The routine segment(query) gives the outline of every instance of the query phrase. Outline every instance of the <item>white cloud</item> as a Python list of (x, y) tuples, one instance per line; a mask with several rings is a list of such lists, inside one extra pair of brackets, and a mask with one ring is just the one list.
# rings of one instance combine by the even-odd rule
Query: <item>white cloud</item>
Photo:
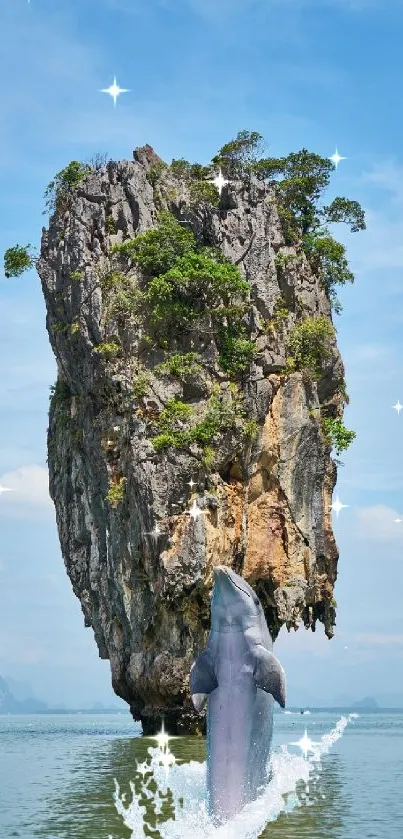
[(366, 646), (403, 646), (403, 633), (386, 633), (382, 634), (378, 633), (361, 633), (354, 636), (354, 640), (359, 644)]
[(376, 343), (366, 343), (364, 342), (360, 344), (350, 344), (348, 347), (348, 364), (349, 368), (354, 364), (367, 363), (368, 361), (385, 360), (385, 358), (393, 354), (393, 346)]
[(48, 480), (48, 469), (35, 464), (21, 467), (13, 471), (1, 475), (0, 480), (1, 485), (10, 489), (10, 492), (0, 493), (0, 515), (15, 517), (25, 517), (29, 508), (35, 513), (40, 510), (51, 512), (54, 508), (49, 495)]
[[(390, 507), (381, 504), (375, 506), (359, 508), (354, 509), (355, 520), (355, 526), (352, 533), (359, 538), (369, 541), (385, 542), (389, 544), (399, 544), (403, 546), (403, 516)], [(398, 523), (394, 521), (397, 518), (402, 518), (402, 522)]]
[(392, 198), (397, 202), (403, 201), (403, 166), (394, 160), (390, 159), (378, 163), (369, 171), (363, 173), (363, 180), (376, 186), (392, 194)]

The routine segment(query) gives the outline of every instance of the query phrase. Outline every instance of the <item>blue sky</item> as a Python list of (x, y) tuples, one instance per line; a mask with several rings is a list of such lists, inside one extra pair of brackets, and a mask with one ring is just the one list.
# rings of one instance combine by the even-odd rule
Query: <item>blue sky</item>
[[(0, 253), (15, 242), (39, 245), (45, 185), (67, 162), (104, 152), (114, 159), (131, 158), (133, 147), (149, 142), (168, 163), (175, 156), (207, 163), (220, 146), (242, 129), (257, 130), (267, 139), (269, 155), (279, 156), (303, 147), (329, 157), (337, 148), (346, 157), (332, 177), (328, 198), (338, 194), (360, 201), (367, 213), (367, 232), (350, 235), (340, 224), (336, 236), (346, 244), (357, 282), (339, 293), (345, 309), (336, 322), (351, 402), (345, 413), (346, 426), (356, 429), (357, 439), (343, 457), (336, 492), (347, 506), (333, 522), (340, 551), (336, 639), (328, 642), (320, 625), (316, 633), (282, 633), (275, 647), (288, 673), (291, 702), (321, 702), (341, 696), (403, 695), (402, 593), (403, 589), (403, 525), (393, 521), (403, 515), (403, 417), (392, 408), (398, 398), (403, 403), (402, 329), (403, 321), (403, 168), (401, 95), (403, 14), (398, 1), (335, 0), (127, 0), (2, 0), (0, 11), (0, 65), (2, 118), (0, 128)], [(0, 280), (0, 483), (17, 491), (0, 496), (0, 674), (30, 682), (37, 695), (71, 705), (113, 700), (107, 662), (100, 662), (91, 630), (83, 627), (82, 614), (63, 567), (53, 509), (47, 491), (46, 436), (49, 388), (57, 375), (45, 328), (45, 310), (38, 277), (33, 271), (17, 280)], [(111, 83), (115, 73), (120, 86), (131, 89), (113, 106), (111, 98), (98, 91)]]

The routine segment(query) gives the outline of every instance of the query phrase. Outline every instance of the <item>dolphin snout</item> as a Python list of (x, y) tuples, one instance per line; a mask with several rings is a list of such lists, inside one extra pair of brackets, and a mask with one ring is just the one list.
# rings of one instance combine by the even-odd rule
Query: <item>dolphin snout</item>
[(227, 567), (222, 565), (218, 565), (213, 568), (213, 572), (215, 579), (219, 578), (224, 575), (228, 577), (228, 571)]

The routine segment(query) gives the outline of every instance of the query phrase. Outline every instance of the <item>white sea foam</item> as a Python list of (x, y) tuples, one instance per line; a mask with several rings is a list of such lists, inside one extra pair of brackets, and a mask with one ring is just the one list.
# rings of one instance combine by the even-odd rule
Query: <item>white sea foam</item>
[[(206, 811), (206, 764), (193, 761), (182, 765), (174, 764), (170, 766), (168, 772), (161, 762), (169, 751), (169, 747), (149, 748), (149, 770), (141, 779), (142, 793), (137, 794), (134, 782), (130, 784), (132, 800), (128, 805), (116, 779), (114, 799), (116, 808), (126, 826), (132, 830), (132, 839), (146, 839), (147, 835), (144, 830), (146, 823), (146, 807), (139, 802), (146, 797), (157, 817), (165, 801), (171, 800), (174, 816), (157, 825), (161, 839), (224, 839), (257, 839), (267, 823), (274, 820), (283, 812), (289, 812), (299, 806), (306, 806), (312, 803), (310, 785), (314, 785), (320, 776), (322, 758), (342, 735), (349, 722), (358, 715), (352, 714), (341, 718), (335, 727), (316, 742), (309, 741), (309, 756), (305, 757), (290, 750), (294, 745), (284, 746), (273, 753), (271, 761), (272, 775), (270, 781), (260, 797), (243, 809), (233, 820), (219, 827), (213, 825)], [(157, 788), (155, 792), (148, 787), (153, 780)]]

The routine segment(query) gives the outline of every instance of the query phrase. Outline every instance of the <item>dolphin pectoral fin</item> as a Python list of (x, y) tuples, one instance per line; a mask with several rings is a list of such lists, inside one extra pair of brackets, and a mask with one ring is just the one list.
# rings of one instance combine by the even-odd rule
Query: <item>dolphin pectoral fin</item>
[(196, 711), (199, 713), (202, 711), (205, 704), (207, 700), (207, 695), (203, 693), (192, 693), (191, 696), (192, 702)]
[(192, 701), (196, 710), (200, 712), (208, 695), (219, 686), (215, 675), (213, 663), (209, 650), (205, 650), (196, 660), (192, 666), (190, 673), (190, 690)]
[(264, 647), (260, 645), (255, 650), (253, 654), (254, 658), (254, 670), (253, 674), (257, 687), (271, 694), (283, 709), (286, 701), (286, 682), (285, 673), (280, 663), (274, 655)]

